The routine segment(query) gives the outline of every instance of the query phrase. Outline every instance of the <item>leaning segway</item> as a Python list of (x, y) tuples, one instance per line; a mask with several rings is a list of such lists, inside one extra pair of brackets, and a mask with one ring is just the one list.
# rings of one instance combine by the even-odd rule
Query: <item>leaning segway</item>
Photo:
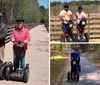
[(76, 59), (71, 59), (71, 71), (68, 71), (67, 74), (67, 80), (70, 81), (77, 81), (78, 83), (79, 79), (80, 67), (77, 62), (78, 62), (78, 58)]
[(65, 38), (61, 35), (60, 41), (63, 42), (75, 42), (76, 38), (76, 36), (73, 32), (73, 28), (74, 24), (72, 20), (69, 20), (67, 24), (68, 36), (65, 37)]
[(14, 41), (18, 43), (13, 46), (14, 55), (18, 57), (19, 59), (19, 68), (17, 68), (17, 69), (14, 73), (13, 64), (10, 62), (9, 62), (6, 68), (6, 70), (5, 75), (7, 76), (5, 76), (6, 80), (11, 80), (9, 79), (13, 80), (24, 81), (22, 82), (27, 83), (29, 78), (29, 64), (26, 64), (26, 65), (23, 72), (22, 71), (20, 67), (21, 60), (20, 62), (21, 56), (25, 55), (24, 54), (24, 48), (22, 44), (23, 43), (25, 42), (19, 41)]

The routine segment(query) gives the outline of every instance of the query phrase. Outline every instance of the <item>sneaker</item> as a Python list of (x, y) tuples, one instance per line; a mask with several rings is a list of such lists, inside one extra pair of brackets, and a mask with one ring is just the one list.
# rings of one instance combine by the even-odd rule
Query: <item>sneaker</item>
[(80, 36), (78, 36), (78, 40), (80, 40)]
[(83, 39), (85, 39), (85, 36), (83, 34)]

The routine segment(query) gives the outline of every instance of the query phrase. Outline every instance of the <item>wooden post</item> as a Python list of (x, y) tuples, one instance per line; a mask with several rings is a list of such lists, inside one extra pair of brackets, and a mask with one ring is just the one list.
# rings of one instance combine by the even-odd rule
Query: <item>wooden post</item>
[(90, 38), (90, 13), (88, 13), (88, 34)]

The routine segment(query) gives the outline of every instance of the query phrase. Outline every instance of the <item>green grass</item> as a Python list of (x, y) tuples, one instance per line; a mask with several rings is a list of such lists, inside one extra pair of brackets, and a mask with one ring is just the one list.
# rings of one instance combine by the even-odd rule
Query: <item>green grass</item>
[(56, 83), (60, 83), (61, 81), (62, 75), (61, 75), (64, 71), (65, 68), (68, 63), (68, 56), (63, 53), (60, 53), (59, 51), (58, 55), (54, 55), (53, 57), (53, 54), (50, 58), (50, 67), (51, 65), (50, 70), (50, 81), (51, 85), (55, 85)]
[(100, 52), (91, 52), (85, 55), (93, 64), (99, 68), (100, 68)]

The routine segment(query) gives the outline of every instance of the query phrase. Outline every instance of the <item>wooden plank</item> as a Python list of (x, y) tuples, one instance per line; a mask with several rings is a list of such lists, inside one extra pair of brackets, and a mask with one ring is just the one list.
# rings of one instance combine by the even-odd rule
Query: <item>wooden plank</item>
[(90, 28), (100, 28), (100, 25), (90, 25)]
[(98, 38), (99, 37), (100, 39), (100, 34), (95, 35), (97, 34), (93, 35), (90, 35), (90, 38)]
[(89, 42), (100, 42), (100, 39), (89, 39)]
[(90, 20), (90, 24), (100, 24), (100, 20)]

